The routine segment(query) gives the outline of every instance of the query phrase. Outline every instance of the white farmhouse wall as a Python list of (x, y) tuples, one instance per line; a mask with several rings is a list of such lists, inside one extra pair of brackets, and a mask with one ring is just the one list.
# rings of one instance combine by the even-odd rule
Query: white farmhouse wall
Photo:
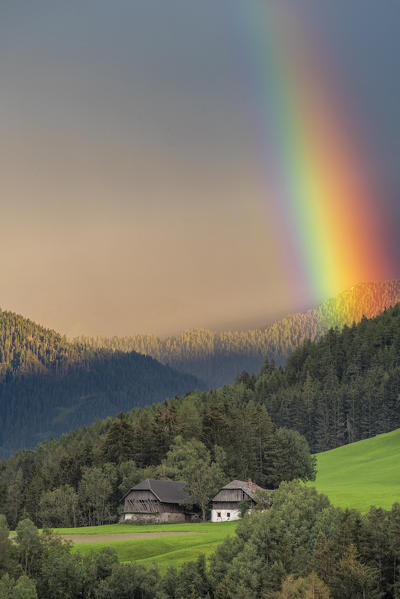
[(240, 513), (238, 509), (212, 509), (211, 514), (211, 522), (222, 522), (236, 520), (240, 520)]

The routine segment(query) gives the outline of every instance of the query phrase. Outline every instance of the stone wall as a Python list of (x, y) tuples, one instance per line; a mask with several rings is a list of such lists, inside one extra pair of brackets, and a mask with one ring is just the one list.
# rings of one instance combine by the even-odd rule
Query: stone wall
[(179, 523), (187, 521), (184, 513), (171, 513), (166, 512), (162, 513), (124, 513), (121, 518), (121, 522), (144, 523), (152, 524), (155, 523)]
[(170, 513), (166, 512), (161, 514), (161, 521), (164, 523), (176, 523), (185, 522), (186, 518), (185, 513)]

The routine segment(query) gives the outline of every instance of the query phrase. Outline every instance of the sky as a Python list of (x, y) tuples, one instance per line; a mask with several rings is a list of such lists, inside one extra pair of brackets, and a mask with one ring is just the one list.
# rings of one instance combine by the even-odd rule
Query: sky
[[(265, 97), (262, 90), (277, 85), (256, 39), (269, 37), (273, 28), (279, 48), (291, 45), (283, 33), (268, 21), (274, 0), (141, 0), (1, 0), (0, 5), (0, 168), (1, 204), (0, 265), (0, 305), (68, 335), (131, 335), (139, 333), (171, 334), (193, 327), (220, 329), (262, 325), (288, 313), (305, 309), (326, 298), (328, 287), (318, 289), (307, 276), (310, 258), (299, 258), (295, 238), (300, 225), (283, 196), (275, 195), (265, 175), (266, 146), (273, 155), (276, 147), (264, 125)], [(370, 213), (381, 224), (371, 236), (385, 258), (368, 271), (350, 273), (329, 288), (333, 293), (367, 278), (399, 278), (400, 172), (400, 119), (399, 35), (400, 3), (396, 0), (281, 0), (307, 43), (309, 55), (319, 55), (329, 74), (334, 73), (335, 96), (347, 121), (339, 123), (360, 149), (357, 165), (367, 188), (374, 182)], [(285, 228), (285, 216), (290, 215), (292, 223)]]

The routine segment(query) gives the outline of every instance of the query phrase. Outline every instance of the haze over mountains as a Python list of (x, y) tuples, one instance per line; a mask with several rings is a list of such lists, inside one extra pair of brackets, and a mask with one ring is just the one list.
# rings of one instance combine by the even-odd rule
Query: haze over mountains
[(370, 318), (400, 301), (400, 281), (360, 284), (304, 313), (291, 315), (266, 327), (242, 332), (232, 331), (217, 333), (206, 330), (191, 330), (165, 340), (149, 335), (106, 339), (102, 338), (85, 338), (72, 342), (55, 332), (44, 328), (16, 314), (0, 311), (0, 455), (6, 456), (18, 449), (31, 446), (44, 439), (62, 434), (75, 428), (138, 406), (144, 406), (197, 389), (216, 387), (232, 382), (241, 371), (259, 371), (267, 354), (281, 364), (292, 350), (309, 340), (317, 340), (330, 328), (360, 321), (363, 315)]
[(122, 410), (127, 410), (188, 392), (202, 385), (194, 376), (180, 373), (147, 356), (140, 355), (135, 352), (124, 353), (86, 347), (77, 343), (72, 343), (56, 332), (46, 329), (23, 317), (10, 312), (0, 311), (0, 457), (8, 455), (15, 450), (34, 445), (40, 441), (115, 414)]
[[(373, 319), (366, 319), (342, 331), (331, 330), (317, 342), (307, 342), (291, 354), (283, 368), (277, 368), (267, 359), (258, 376), (244, 376), (235, 384), (206, 392), (195, 391), (182, 397), (132, 410), (126, 414), (96, 422), (93, 426), (77, 428), (59, 440), (49, 440), (32, 451), (20, 451), (8, 461), (0, 462), (0, 513), (4, 512), (12, 526), (23, 517), (30, 517), (40, 524), (72, 526), (72, 510), (68, 511), (71, 494), (78, 493), (77, 503), (82, 507), (80, 524), (93, 523), (93, 506), (99, 497), (102, 511), (98, 521), (104, 521), (104, 502), (108, 502), (109, 513), (116, 515), (121, 496), (134, 484), (146, 478), (168, 478), (173, 466), (164, 462), (171, 448), (182, 442), (188, 451), (201, 441), (210, 453), (217, 445), (225, 452), (224, 467), (227, 480), (250, 478), (266, 488), (274, 488), (282, 481), (310, 475), (313, 467), (308, 452), (316, 453), (388, 432), (400, 427), (400, 304)], [(381, 452), (380, 464), (387, 473), (379, 478), (388, 491), (396, 473), (398, 443)], [(359, 495), (357, 463), (354, 473), (348, 472), (349, 487)], [(51, 493), (50, 498), (43, 503), (42, 496)], [(372, 488), (370, 499), (377, 496)], [(104, 483), (109, 482), (108, 495)], [(387, 468), (392, 468), (393, 477)]]
[(189, 373), (204, 381), (210, 388), (232, 383), (236, 375), (242, 371), (257, 372), (267, 355), (281, 365), (292, 351), (307, 340), (317, 340), (332, 327), (348, 325), (359, 322), (363, 316), (371, 318), (400, 301), (400, 280), (391, 281), (361, 283), (303, 313), (292, 314), (267, 326), (245, 331), (232, 331), (216, 332), (205, 329), (197, 329), (187, 330), (180, 334), (163, 339), (153, 335), (140, 335), (121, 337), (80, 337), (76, 339), (93, 347), (124, 351), (134, 351), (151, 356), (164, 364), (167, 364), (180, 371)]

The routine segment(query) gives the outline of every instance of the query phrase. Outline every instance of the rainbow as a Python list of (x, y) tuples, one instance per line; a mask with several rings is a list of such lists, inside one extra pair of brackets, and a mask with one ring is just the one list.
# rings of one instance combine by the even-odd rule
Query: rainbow
[(263, 149), (262, 161), (266, 191), (264, 195), (268, 217), (277, 223), (276, 240), (288, 279), (295, 282), (302, 278), (316, 299), (327, 298), (358, 282), (381, 279), (391, 275), (389, 252), (385, 246), (384, 219), (380, 213), (379, 198), (384, 189), (377, 185), (373, 166), (361, 149), (354, 123), (358, 120), (341, 105), (345, 94), (317, 36), (316, 25), (296, 17), (293, 4), (257, 0), (246, 3), (245, 14), (246, 46), (250, 47), (251, 84), (256, 95), (256, 127)]

